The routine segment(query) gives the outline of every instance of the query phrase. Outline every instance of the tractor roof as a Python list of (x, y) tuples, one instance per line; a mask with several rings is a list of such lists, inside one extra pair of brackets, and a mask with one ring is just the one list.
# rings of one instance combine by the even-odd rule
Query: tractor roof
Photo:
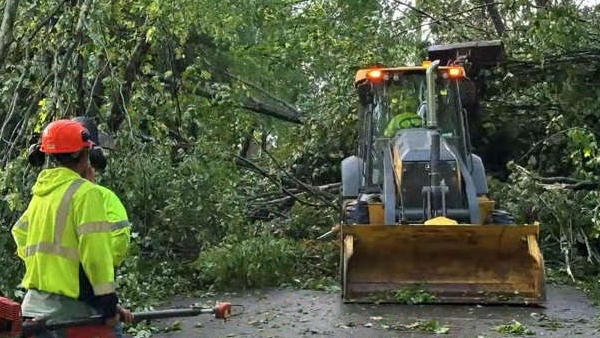
[[(429, 61), (424, 61), (423, 65), (419, 66), (409, 66), (397, 67), (381, 68), (377, 67), (364, 69), (359, 69), (356, 74), (355, 81), (354, 83), (357, 84), (366, 80), (372, 78), (372, 71), (376, 70), (381, 72), (381, 74), (390, 73), (405, 73), (412, 74), (421, 73), (425, 74), (429, 64)], [(465, 71), (459, 66), (440, 66), (437, 71), (446, 71), (452, 68), (460, 68), (463, 75)]]

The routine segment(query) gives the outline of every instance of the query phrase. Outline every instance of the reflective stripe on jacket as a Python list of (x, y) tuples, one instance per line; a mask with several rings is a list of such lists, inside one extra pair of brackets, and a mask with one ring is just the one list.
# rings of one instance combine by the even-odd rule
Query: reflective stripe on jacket
[(120, 265), (126, 256), (130, 243), (130, 235), (131, 225), (128, 219), (126, 209), (116, 194), (111, 190), (103, 186), (97, 185), (100, 190), (101, 190), (105, 204), (108, 220), (111, 224), (113, 259), (113, 263), (115, 267)]
[(108, 220), (102, 195), (96, 185), (80, 177), (76, 172), (64, 167), (60, 167), (41, 171), (32, 190), (33, 196), (25, 212), (11, 230), (17, 246), (17, 253), (25, 262), (26, 271), (22, 281), (22, 287), (63, 295), (74, 298), (80, 298), (80, 286), (86, 282), (80, 279), (79, 270), (80, 264), (92, 288), (94, 295), (99, 296), (115, 292), (111, 236), (111, 224)]

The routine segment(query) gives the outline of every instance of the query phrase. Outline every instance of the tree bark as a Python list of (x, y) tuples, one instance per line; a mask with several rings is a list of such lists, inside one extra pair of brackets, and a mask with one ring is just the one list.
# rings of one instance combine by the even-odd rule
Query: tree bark
[(254, 128), (251, 128), (244, 138), (242, 144), (239, 154), (240, 157), (246, 158), (250, 157), (248, 155), (252, 141), (253, 138)]
[(143, 58), (150, 49), (150, 44), (148, 43), (144, 34), (142, 34), (138, 39), (133, 53), (127, 64), (125, 71), (125, 82), (118, 92), (114, 93), (114, 98), (111, 109), (110, 119), (108, 123), (110, 131), (115, 132), (117, 131), (124, 120), (127, 112), (125, 106), (130, 98), (133, 85), (139, 71)]
[(4, 12), (1, 26), (0, 27), (0, 68), (2, 68), (5, 59), (8, 52), (9, 47), (12, 42), (13, 38), (12, 36), (13, 32), (13, 28), (18, 7), (19, 3), (19, 0), (6, 0), (4, 4)]
[(279, 107), (269, 103), (261, 101), (252, 97), (248, 97), (242, 101), (242, 108), (247, 109), (252, 111), (270, 116), (276, 117), (276, 118), (290, 122), (301, 124), (302, 122), (300, 119), (300, 113), (296, 111), (292, 111), (286, 108)]
[(499, 36), (503, 36), (506, 29), (501, 16), (498, 10), (494, 1), (492, 0), (481, 0), (482, 4), (484, 4), (486, 8), (488, 14), (493, 23), (497, 33)]

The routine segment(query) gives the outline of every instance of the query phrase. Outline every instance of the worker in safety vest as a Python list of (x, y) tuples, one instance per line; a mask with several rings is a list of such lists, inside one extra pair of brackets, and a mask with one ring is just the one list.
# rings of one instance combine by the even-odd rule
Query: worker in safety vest
[(418, 114), (419, 107), (418, 98), (408, 93), (410, 92), (405, 90), (404, 92), (397, 96), (390, 99), (390, 109), (392, 114), (396, 114), (388, 123), (384, 131), (384, 137), (393, 137), (399, 130), (409, 128), (417, 128), (423, 126), (423, 117)]
[[(110, 189), (101, 185), (97, 185), (103, 196), (109, 222), (112, 224), (112, 234), (113, 262), (115, 267), (118, 267), (123, 261), (127, 254), (130, 243), (130, 237), (131, 227), (125, 207), (117, 195)], [(107, 161), (100, 143), (98, 127), (91, 117), (79, 116), (72, 119), (82, 125), (88, 132), (91, 140), (94, 144), (90, 150), (90, 169), (86, 174), (86, 178), (92, 182), (95, 182), (96, 172), (106, 169)]]
[[(120, 266), (127, 254), (130, 243), (130, 237), (131, 227), (126, 210), (118, 196), (110, 189), (100, 185), (97, 185), (102, 194), (109, 222), (112, 224), (112, 234), (113, 262), (116, 267)], [(90, 167), (85, 176), (90, 181), (95, 183), (96, 171), (102, 171), (106, 168), (107, 160), (100, 144), (98, 127), (91, 117), (79, 116), (71, 119), (80, 124), (87, 130), (90, 140), (93, 144), (89, 151)], [(28, 157), (30, 165), (37, 166), (42, 166), (45, 162), (45, 154), (40, 150), (39, 146), (30, 148)]]
[[(42, 132), (40, 149), (56, 166), (41, 171), (32, 189), (32, 198), (26, 210), (13, 227), (11, 232), (17, 245), (17, 255), (25, 261), (26, 271), (21, 284), (27, 291), (22, 304), (22, 313), (24, 317), (36, 318), (69, 319), (97, 314), (101, 314), (109, 325), (115, 326), (119, 320), (119, 312), (123, 313), (126, 321), (132, 319), (127, 310), (119, 309), (115, 287), (111, 224), (108, 218), (103, 196), (100, 188), (84, 178), (90, 169), (89, 153), (92, 146), (88, 131), (79, 123), (69, 120), (58, 120), (49, 124)], [(123, 332), (117, 331), (117, 337)]]

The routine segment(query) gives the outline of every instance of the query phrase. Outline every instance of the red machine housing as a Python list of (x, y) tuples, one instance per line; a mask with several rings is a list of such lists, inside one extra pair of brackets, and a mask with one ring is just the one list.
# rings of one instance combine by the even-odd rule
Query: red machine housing
[(104, 325), (93, 325), (95, 326), (89, 325), (91, 326), (72, 327), (66, 329), (66, 337), (69, 338), (115, 338), (112, 328)]
[(21, 309), (20, 304), (9, 299), (8, 298), (0, 297), (0, 337), (20, 337), (22, 329), (21, 326), (22, 320)]
[[(23, 337), (22, 322), (23, 321), (20, 304), (4, 297), (0, 297), (0, 338), (19, 337)], [(65, 329), (66, 337), (69, 338), (115, 338), (112, 328), (104, 325), (87, 325), (85, 326), (69, 327)]]

